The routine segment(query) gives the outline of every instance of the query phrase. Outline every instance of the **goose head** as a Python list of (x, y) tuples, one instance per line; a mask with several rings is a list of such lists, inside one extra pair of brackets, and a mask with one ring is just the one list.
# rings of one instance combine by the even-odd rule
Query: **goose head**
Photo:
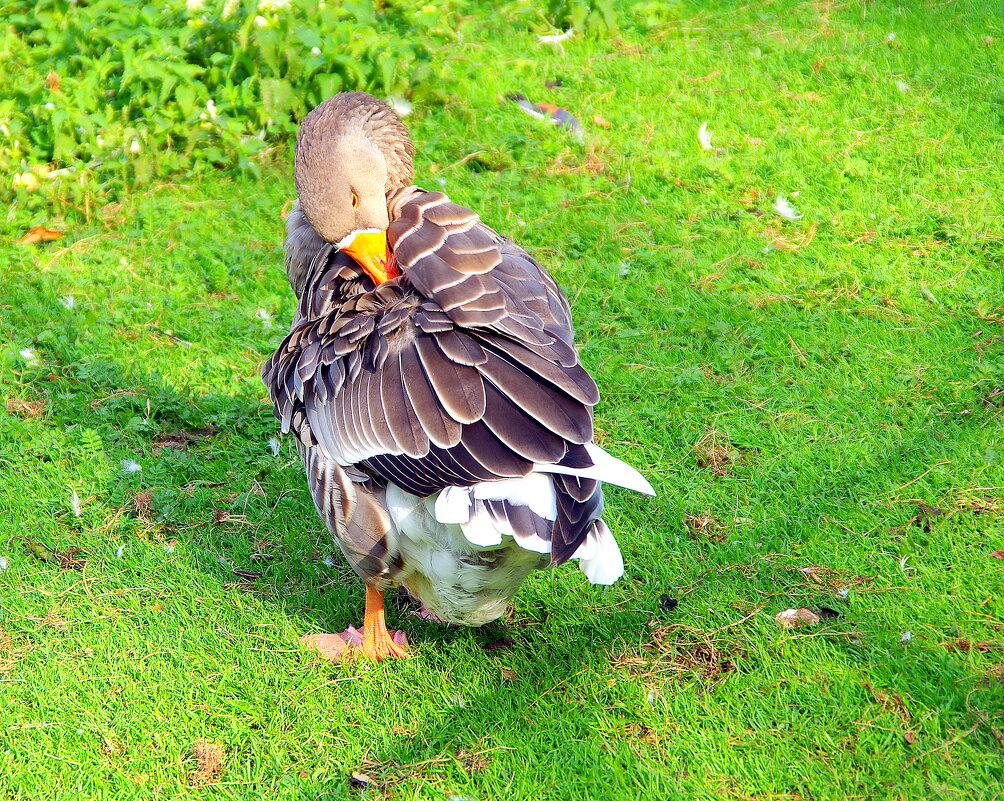
[(377, 284), (399, 274), (389, 258), (386, 232), (389, 225), (387, 193), (412, 183), (414, 149), (407, 130), (395, 112), (385, 103), (363, 92), (351, 92), (337, 95), (323, 102), (309, 113), (302, 123), (297, 137), (295, 161), (295, 185), (301, 209), (318, 236), (351, 256)]

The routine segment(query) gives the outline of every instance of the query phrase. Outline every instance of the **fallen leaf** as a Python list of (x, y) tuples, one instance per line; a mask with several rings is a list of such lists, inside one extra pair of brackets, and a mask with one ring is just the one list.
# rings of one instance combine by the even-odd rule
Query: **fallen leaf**
[(990, 557), (1004, 560), (1004, 550), (998, 550), (990, 553)]
[(916, 744), (919, 740), (918, 736), (915, 732), (911, 731), (906, 731), (904, 734), (904, 739), (907, 744), (912, 745)]
[(731, 469), (731, 465), (737, 462), (742, 456), (741, 452), (734, 448), (727, 442), (718, 442), (718, 433), (713, 431), (708, 433), (697, 443), (693, 446), (696, 462), (699, 467), (710, 467), (713, 473), (720, 476), (728, 474)]
[(150, 489), (134, 493), (133, 502), (135, 509), (138, 518), (150, 523), (150, 516), (152, 511), (152, 505), (153, 493)]
[(52, 241), (64, 236), (63, 232), (42, 226), (38, 226), (29, 230), (20, 240), (20, 244), (28, 244)]
[(501, 667), (500, 672), (503, 678), (508, 681), (515, 681), (517, 678), (517, 672), (509, 668)]
[(61, 91), (59, 74), (51, 70), (46, 77), (46, 83), (50, 91), (54, 93), (58, 93)]
[(593, 115), (592, 122), (597, 126), (603, 129), (609, 129), (611, 126), (610, 122), (603, 117), (599, 115)]
[(795, 609), (788, 609), (778, 613), (775, 617), (775, 621), (782, 626), (786, 628), (794, 628), (804, 626), (813, 626), (818, 624), (821, 619), (820, 615), (813, 611), (805, 607)]

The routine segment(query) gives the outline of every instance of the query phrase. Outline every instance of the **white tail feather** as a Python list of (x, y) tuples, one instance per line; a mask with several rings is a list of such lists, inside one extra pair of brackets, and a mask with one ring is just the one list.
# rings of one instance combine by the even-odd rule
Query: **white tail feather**
[(614, 457), (593, 443), (587, 443), (585, 447), (594, 464), (587, 468), (573, 468), (550, 464), (536, 463), (533, 471), (544, 473), (557, 473), (582, 477), (609, 483), (653, 496), (656, 494), (649, 482), (637, 470), (621, 460)]
[(603, 521), (598, 519), (586, 540), (571, 558), (579, 558), (579, 567), (592, 584), (611, 585), (625, 573), (623, 559), (615, 539)]

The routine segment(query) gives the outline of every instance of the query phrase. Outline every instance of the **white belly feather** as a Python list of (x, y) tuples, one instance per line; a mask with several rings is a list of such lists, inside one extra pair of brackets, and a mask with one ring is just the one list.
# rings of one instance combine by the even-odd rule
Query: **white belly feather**
[[(526, 477), (485, 482), (469, 487), (449, 487), (426, 499), (407, 493), (392, 483), (388, 484), (386, 499), (391, 518), (398, 534), (397, 544), (407, 571), (401, 579), (406, 588), (423, 602), (428, 610), (448, 622), (477, 627), (498, 618), (527, 575), (550, 564), (551, 543), (534, 531), (516, 530), (506, 518), (490, 512), (488, 501), (504, 501), (511, 506), (524, 506), (545, 522), (556, 519), (556, 493), (550, 473), (559, 472), (613, 483), (653, 495), (651, 485), (633, 468), (592, 444), (586, 446), (595, 465), (582, 470), (540, 464)], [(591, 583), (611, 584), (623, 574), (623, 562), (617, 543), (602, 520), (598, 520), (574, 556)]]

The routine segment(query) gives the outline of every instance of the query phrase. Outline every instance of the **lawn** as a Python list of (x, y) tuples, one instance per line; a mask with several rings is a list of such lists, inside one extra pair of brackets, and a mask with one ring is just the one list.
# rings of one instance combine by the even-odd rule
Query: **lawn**
[[(504, 621), (479, 630), (446, 630), (403, 613), (390, 615), (418, 646), (407, 661), (326, 664), (298, 645), (300, 635), (359, 623), (364, 591), (318, 523), (291, 440), (281, 439), (257, 373), (290, 320), (294, 304), (282, 267), (283, 212), (293, 194), (290, 148), (281, 145), (256, 175), (234, 169), (152, 181), (87, 210), (8, 199), (0, 256), (0, 755), (0, 799), (534, 799), (990, 799), (1004, 797), (1004, 558), (1004, 364), (1003, 15), (984, 3), (682, 2), (622, 8), (620, 28), (539, 46), (520, 4), (459, 8), (459, 41), (413, 99), (418, 183), (443, 190), (536, 254), (572, 299), (582, 358), (602, 389), (595, 419), (601, 444), (645, 473), (659, 492), (654, 500), (611, 487), (606, 518), (623, 548), (628, 574), (612, 588), (593, 587), (571, 566), (531, 576)], [(524, 114), (507, 93), (568, 108), (581, 121), (582, 137)], [(804, 606), (823, 616), (818, 624), (788, 629), (775, 616)], [(53, 243), (17, 244), (32, 225), (64, 230)]]

